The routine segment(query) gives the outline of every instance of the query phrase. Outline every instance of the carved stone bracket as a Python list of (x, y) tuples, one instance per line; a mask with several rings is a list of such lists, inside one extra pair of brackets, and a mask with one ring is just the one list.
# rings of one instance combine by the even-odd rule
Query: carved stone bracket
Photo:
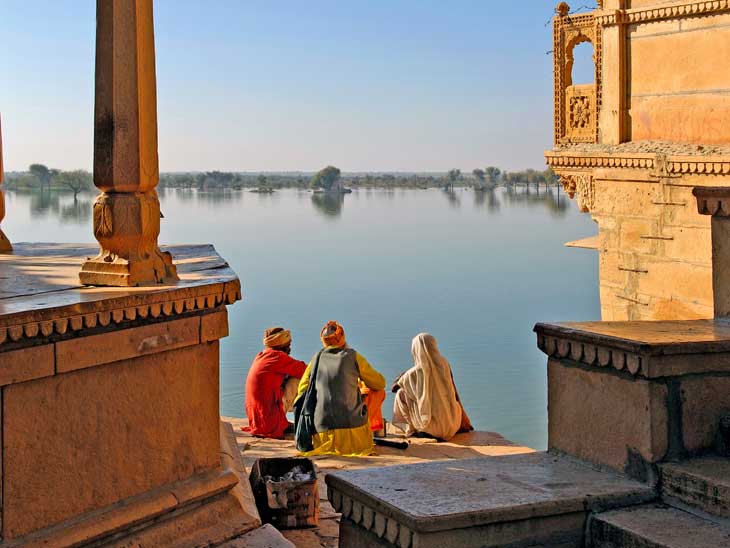
[(572, 173), (568, 174), (561, 174), (560, 178), (564, 191), (568, 194), (571, 199), (577, 197), (577, 203), (582, 212), (589, 212), (593, 211), (595, 203), (595, 184), (593, 176), (589, 173)]
[[(554, 83), (554, 105), (555, 143), (576, 142), (598, 142), (598, 115), (601, 107), (602, 87), (601, 65), (602, 59), (601, 33), (593, 13), (570, 15), (568, 3), (562, 2), (557, 6), (553, 25)], [(594, 46), (595, 83), (591, 85), (572, 86), (573, 49), (582, 42), (589, 42)]]
[(710, 215), (714, 217), (730, 217), (730, 187), (695, 187), (692, 192), (697, 201), (698, 213), (704, 215)]

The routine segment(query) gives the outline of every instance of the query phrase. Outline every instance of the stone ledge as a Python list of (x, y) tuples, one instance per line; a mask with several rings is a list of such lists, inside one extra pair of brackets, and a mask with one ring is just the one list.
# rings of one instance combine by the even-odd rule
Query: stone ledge
[(713, 13), (718, 13), (730, 10), (730, 0), (708, 0), (688, 2), (684, 0), (667, 4), (630, 9), (606, 10), (599, 10), (594, 12), (596, 22), (601, 26), (606, 26), (620, 24), (634, 24), (682, 17), (702, 15)]
[(461, 460), (332, 473), (327, 476), (328, 496), (334, 508), (348, 520), (392, 544), (406, 548), (416, 544), (414, 539), (418, 536), (560, 515), (568, 515), (650, 501), (657, 496), (651, 488), (612, 472), (599, 472), (580, 462), (546, 453), (534, 453), (521, 455)]
[(173, 255), (181, 279), (177, 283), (133, 288), (82, 287), (78, 280), (78, 272), (85, 257), (96, 253), (97, 247), (87, 245), (37, 244), (20, 243), (15, 245), (13, 253), (0, 255), (0, 266), (7, 274), (0, 282), (0, 352), (18, 342), (31, 344), (38, 339), (130, 322), (160, 319), (196, 312), (204, 312), (241, 300), (241, 284), (236, 275), (210, 245), (166, 247)]
[(730, 373), (730, 321), (723, 319), (708, 320), (611, 322), (577, 322), (553, 324), (538, 323), (534, 328), (538, 347), (550, 357), (571, 360), (586, 366), (608, 368), (647, 378), (654, 378), (703, 373)]

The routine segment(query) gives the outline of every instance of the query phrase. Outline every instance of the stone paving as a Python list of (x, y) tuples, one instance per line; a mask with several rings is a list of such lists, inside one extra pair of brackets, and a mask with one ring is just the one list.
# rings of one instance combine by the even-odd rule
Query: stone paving
[[(496, 433), (486, 432), (472, 432), (458, 435), (448, 442), (439, 442), (427, 439), (411, 439), (408, 449), (403, 450), (381, 447), (377, 447), (377, 456), (351, 458), (330, 456), (324, 456), (312, 458), (318, 470), (318, 486), (320, 493), (320, 519), (318, 528), (282, 531), (283, 535), (298, 548), (334, 548), (338, 547), (339, 523), (340, 515), (334, 510), (328, 501), (324, 477), (331, 471), (421, 463), (454, 459), (463, 459), (484, 456), (494, 456), (518, 454), (532, 452), (532, 449), (516, 445)], [(223, 420), (232, 423), (247, 471), (258, 458), (283, 457), (291, 457), (296, 455), (296, 450), (292, 439), (276, 440), (257, 438), (249, 435), (240, 429), (248, 423), (245, 419), (227, 418), (222, 416)], [(388, 437), (395, 439), (404, 439), (403, 434), (389, 423)]]

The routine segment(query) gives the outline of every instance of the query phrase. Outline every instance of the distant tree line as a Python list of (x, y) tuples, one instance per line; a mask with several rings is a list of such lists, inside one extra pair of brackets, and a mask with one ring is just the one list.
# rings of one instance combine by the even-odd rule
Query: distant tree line
[[(336, 187), (359, 189), (378, 188), (385, 189), (408, 188), (439, 188), (470, 187), (484, 189), (502, 185), (529, 184), (556, 185), (559, 179), (551, 169), (540, 171), (532, 169), (508, 172), (494, 166), (473, 169), (470, 176), (464, 175), (460, 169), (452, 169), (445, 173), (343, 173), (336, 166), (328, 166), (314, 174), (300, 173), (250, 173), (211, 171), (205, 172), (161, 173), (159, 188), (195, 189), (204, 191), (252, 189), (261, 192), (272, 192), (278, 189), (287, 188), (331, 190)], [(95, 191), (92, 174), (83, 170), (64, 171), (50, 168), (42, 164), (33, 164), (24, 172), (11, 172), (6, 174), (6, 189), (33, 189), (48, 190), (53, 189), (73, 192), (75, 197), (80, 193)]]
[(14, 172), (6, 173), (5, 187), (9, 189), (39, 189), (44, 192), (53, 189), (73, 192), (75, 199), (81, 192), (95, 191), (92, 174), (84, 170), (65, 171), (49, 168), (43, 164), (31, 164), (26, 172)]

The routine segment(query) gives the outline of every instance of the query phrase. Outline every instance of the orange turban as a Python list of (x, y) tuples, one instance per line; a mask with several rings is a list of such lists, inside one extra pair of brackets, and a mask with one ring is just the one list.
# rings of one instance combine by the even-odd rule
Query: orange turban
[(344, 330), (341, 325), (334, 321), (330, 321), (323, 328), (320, 335), (322, 341), (325, 347), (344, 347), (346, 343)]
[(263, 340), (264, 346), (272, 348), (275, 347), (282, 347), (288, 345), (291, 341), (291, 332), (282, 328), (270, 328), (265, 330)]

